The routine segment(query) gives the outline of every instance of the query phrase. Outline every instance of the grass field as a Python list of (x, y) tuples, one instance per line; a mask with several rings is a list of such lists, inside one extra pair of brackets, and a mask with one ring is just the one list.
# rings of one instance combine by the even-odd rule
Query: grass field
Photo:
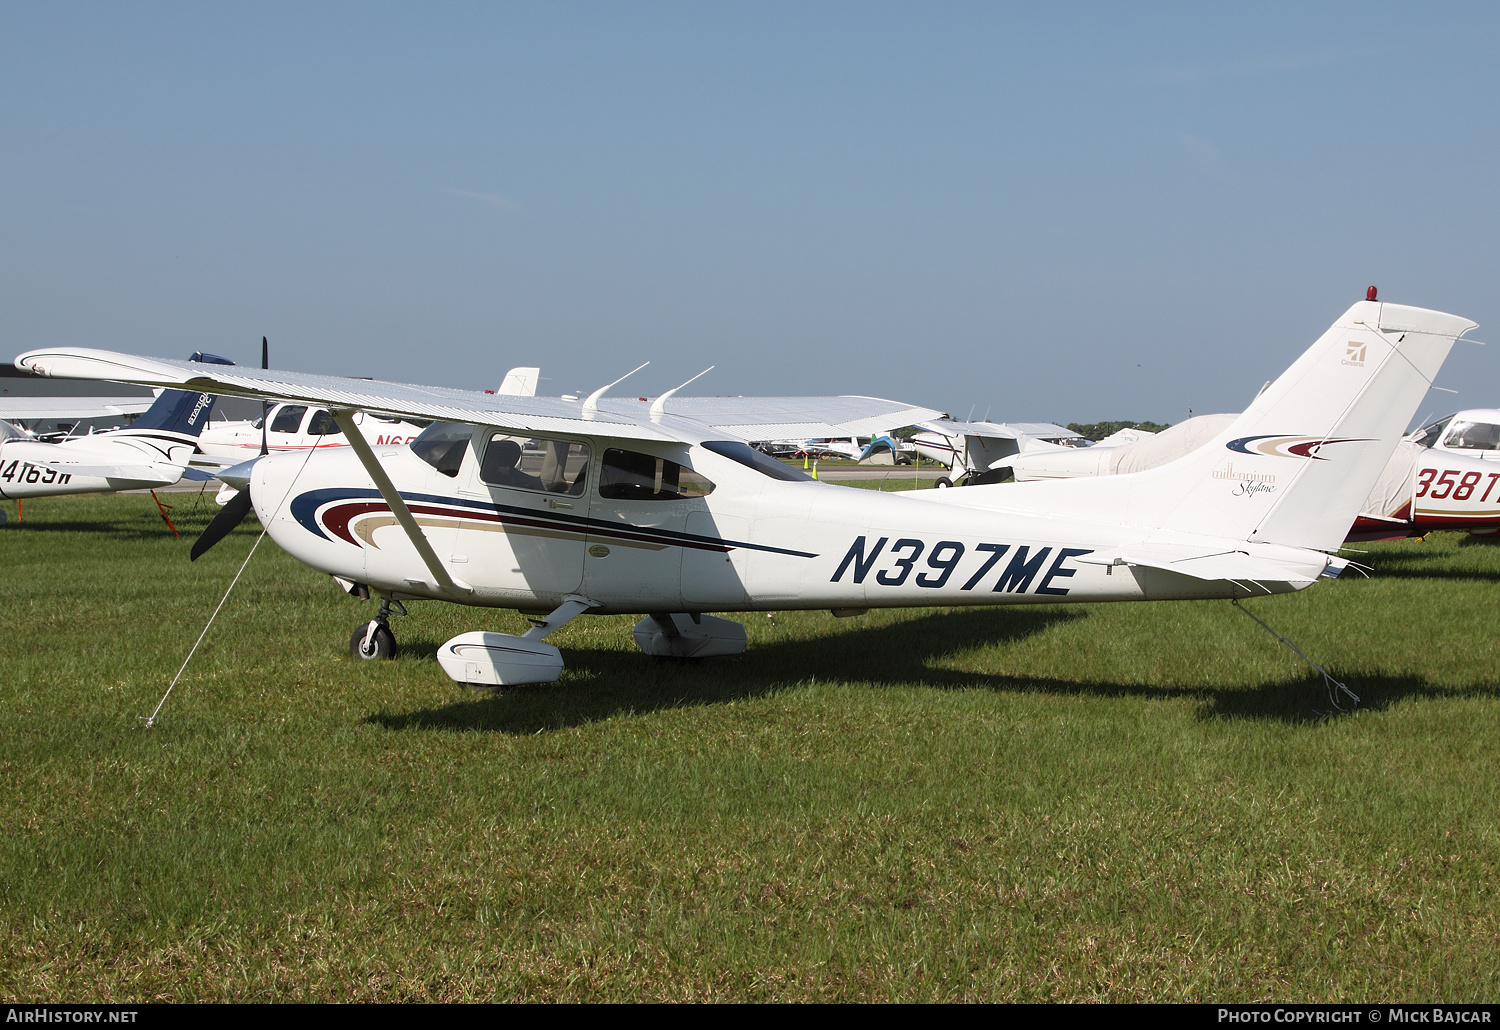
[[(744, 656), (683, 665), (658, 663), (633, 649), (629, 617), (580, 618), (553, 637), (569, 663), (561, 682), (489, 695), (457, 689), (436, 666), (435, 646), (462, 629), (522, 629), (519, 616), (426, 603), (394, 626), (404, 651), (395, 662), (356, 666), (343, 656), (350, 631), (372, 611), (265, 541), (154, 729), (141, 728), (254, 540), (253, 520), (193, 566), (145, 497), (33, 500), (0, 534), (0, 996), (7, 1000), (1495, 1000), (1500, 994), (1500, 847), (1496, 610), (1500, 547), (1452, 535), (1368, 548), (1376, 573), (1249, 605), (1344, 680), (1366, 703), (1352, 715), (1331, 715), (1321, 680), (1226, 602), (875, 613), (843, 621), (821, 612), (744, 616), (752, 646)], [(175, 494), (185, 533), (205, 524), (209, 506)]]

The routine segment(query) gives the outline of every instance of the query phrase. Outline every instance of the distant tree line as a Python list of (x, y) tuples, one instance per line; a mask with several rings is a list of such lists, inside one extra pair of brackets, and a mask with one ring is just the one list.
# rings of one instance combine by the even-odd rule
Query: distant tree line
[(1153, 433), (1158, 433), (1170, 427), (1170, 424), (1159, 424), (1148, 421), (1137, 422), (1131, 421), (1106, 421), (1090, 424), (1069, 423), (1066, 428), (1094, 441), (1101, 440), (1123, 429), (1134, 428)]

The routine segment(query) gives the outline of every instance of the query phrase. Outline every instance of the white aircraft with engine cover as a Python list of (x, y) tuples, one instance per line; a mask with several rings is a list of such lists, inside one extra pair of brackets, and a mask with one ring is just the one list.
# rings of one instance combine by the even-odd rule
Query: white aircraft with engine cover
[(1139, 435), (1133, 430), (1123, 430), (1103, 441), (1096, 443), (1073, 431), (1052, 423), (1017, 423), (969, 422), (945, 418), (917, 425), (919, 431), (910, 441), (921, 456), (949, 467), (951, 475), (937, 480), (938, 488), (1001, 482), (1011, 478), (1014, 456), (1036, 452), (1070, 454), (1078, 448), (1112, 447), (1135, 440)]
[[(131, 426), (52, 443), (0, 435), (0, 498), (7, 499), (135, 489), (152, 489), (177, 483), (184, 475), (197, 446), (197, 438), (208, 420), (216, 398), (210, 393), (165, 389)], [(193, 355), (186, 367), (201, 363), (230, 365), (229, 360), (201, 352)]]
[[(1399, 442), (1347, 532), (1346, 541), (1356, 542), (1421, 536), (1435, 530), (1458, 530), (1487, 536), (1500, 530), (1500, 409), (1471, 409), (1437, 420)], [(1015, 480), (1021, 482), (1135, 473), (1167, 464), (1209, 443), (1240, 416), (1232, 414), (1210, 414), (1189, 419), (1157, 434), (1145, 434), (1142, 441), (1106, 451), (1031, 452), (1010, 459)]]
[[(649, 655), (695, 657), (740, 653), (747, 639), (741, 624), (704, 613), (826, 608), (843, 615), (874, 607), (990, 605), (1245, 597), (1302, 590), (1348, 566), (1335, 552), (1454, 342), (1476, 324), (1455, 315), (1365, 300), (1354, 305), (1211, 444), (1169, 465), (1132, 475), (892, 494), (820, 484), (750, 448), (749, 440), (858, 434), (862, 425), (911, 424), (936, 413), (863, 398), (777, 399), (659, 397), (649, 408), (601, 401), (606, 386), (582, 402), (518, 398), (292, 373), (206, 367), (93, 350), (54, 348), (25, 353), (17, 364), (44, 374), (113, 380), (327, 405), (341, 420), (360, 410), (435, 421), (411, 446), (376, 450), (355, 433), (349, 449), (263, 456), (238, 473), (246, 498), (273, 539), (297, 559), (338, 579), (352, 594), (382, 597), (379, 614), (354, 632), (350, 650), (361, 657), (386, 657), (395, 648), (387, 616), (403, 599), (428, 598), (542, 614), (522, 636), (474, 630), (443, 643), (437, 657), (458, 682), (493, 685), (554, 681), (564, 668), (561, 653), (543, 639), (581, 613), (642, 613), (634, 638)], [(522, 438), (546, 441), (533, 466), (519, 462)], [(232, 526), (227, 506), (208, 531), (221, 535)], [(1356, 365), (1344, 359), (1351, 342), (1368, 355)]]
[[(298, 451), (313, 447), (343, 447), (349, 444), (328, 408), (303, 404), (277, 403), (258, 419), (212, 424), (201, 433), (199, 448), (202, 453), (234, 464), (256, 456), (264, 448), (269, 452)], [(352, 419), (373, 446), (402, 445), (412, 443), (425, 427), (400, 418), (360, 412)], [(534, 396), (540, 368), (524, 367), (509, 370), (497, 393), (502, 396)]]

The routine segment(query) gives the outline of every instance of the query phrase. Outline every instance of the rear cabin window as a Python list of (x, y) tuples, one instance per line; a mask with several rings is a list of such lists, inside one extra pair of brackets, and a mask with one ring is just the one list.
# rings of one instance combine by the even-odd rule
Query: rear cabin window
[(465, 423), (435, 422), (422, 432), (409, 446), (416, 455), (445, 476), (456, 477), (461, 466), (464, 452), (473, 436), (474, 426)]
[(708, 441), (701, 444), (704, 448), (778, 480), (814, 482), (813, 478), (744, 443), (729, 441)]
[(270, 432), (287, 433), (297, 433), (307, 410), (307, 406), (285, 406), (278, 411), (274, 417), (270, 426)]
[(628, 500), (675, 500), (707, 496), (714, 488), (714, 484), (688, 467), (666, 459), (643, 453), (611, 448), (605, 451), (601, 467), (599, 493), (602, 498)]
[(1500, 425), (1489, 423), (1457, 420), (1452, 423), (1444, 442), (1445, 447), (1454, 449), (1491, 450), (1500, 448)]
[(326, 409), (316, 409), (309, 421), (306, 431), (308, 435), (320, 436), (339, 433), (340, 429), (330, 411)]
[(581, 496), (586, 488), (588, 466), (591, 453), (586, 444), (562, 440), (529, 439), (496, 432), (489, 435), (479, 470), (480, 479), (488, 485), (577, 496)]

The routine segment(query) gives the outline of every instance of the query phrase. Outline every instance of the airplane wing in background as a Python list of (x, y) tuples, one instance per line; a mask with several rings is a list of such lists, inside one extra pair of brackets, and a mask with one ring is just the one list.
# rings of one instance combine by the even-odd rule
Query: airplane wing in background
[(25, 421), (44, 420), (88, 419), (142, 413), (151, 407), (154, 398), (133, 396), (117, 397), (73, 397), (11, 396), (0, 397), (0, 419)]
[(412, 418), (460, 422), (538, 433), (566, 433), (646, 440), (677, 441), (671, 422), (679, 419), (747, 440), (784, 436), (855, 435), (902, 426), (939, 415), (939, 411), (871, 397), (672, 397), (667, 404), (665, 418), (653, 420), (647, 404), (634, 400), (606, 399), (591, 408), (587, 401), (505, 395), (340, 377), (156, 359), (87, 348), (54, 348), (29, 351), (15, 360), (19, 368), (54, 377), (115, 381), (259, 399), (282, 399)]

